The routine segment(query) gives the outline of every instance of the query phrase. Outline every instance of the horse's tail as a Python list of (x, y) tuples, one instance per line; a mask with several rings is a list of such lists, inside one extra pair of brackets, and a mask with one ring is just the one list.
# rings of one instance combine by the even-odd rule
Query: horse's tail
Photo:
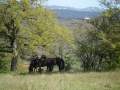
[(62, 71), (65, 67), (65, 63), (63, 59), (60, 60), (60, 65)]

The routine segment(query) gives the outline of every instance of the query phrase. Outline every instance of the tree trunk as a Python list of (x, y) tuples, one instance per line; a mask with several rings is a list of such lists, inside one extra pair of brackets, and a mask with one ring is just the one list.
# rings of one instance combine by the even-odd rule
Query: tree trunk
[(16, 56), (12, 58), (11, 63), (11, 71), (16, 71), (17, 69), (17, 56)]
[(11, 61), (11, 71), (16, 71), (17, 69), (17, 61), (18, 57), (17, 46), (16, 40), (15, 39), (12, 45), (13, 53), (13, 57)]
[(61, 45), (59, 48), (59, 54), (60, 58), (63, 58), (63, 49)]

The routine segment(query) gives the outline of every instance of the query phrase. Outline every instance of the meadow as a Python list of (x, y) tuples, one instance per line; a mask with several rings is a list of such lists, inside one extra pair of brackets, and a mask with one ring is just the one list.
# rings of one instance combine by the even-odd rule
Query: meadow
[(0, 90), (120, 90), (120, 71), (115, 71), (113, 72), (90, 72), (82, 73), (84, 72), (78, 73), (55, 73), (55, 72), (47, 74), (48, 73), (38, 74), (20, 74), (16, 73), (6, 74), (0, 74)]

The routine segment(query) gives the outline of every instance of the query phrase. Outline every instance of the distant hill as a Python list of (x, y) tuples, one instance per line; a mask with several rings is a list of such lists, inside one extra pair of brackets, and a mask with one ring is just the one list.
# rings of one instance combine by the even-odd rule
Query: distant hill
[(103, 13), (104, 9), (100, 9), (96, 7), (90, 7), (81, 9), (68, 7), (56, 6), (47, 6), (45, 7), (53, 11), (54, 11), (58, 18), (58, 19), (62, 20), (71, 19), (83, 19), (88, 18), (86, 19), (93, 18), (100, 15), (102, 11)]

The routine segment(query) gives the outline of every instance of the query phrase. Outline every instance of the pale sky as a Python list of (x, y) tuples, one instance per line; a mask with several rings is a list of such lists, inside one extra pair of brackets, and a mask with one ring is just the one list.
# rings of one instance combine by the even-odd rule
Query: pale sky
[(45, 2), (46, 5), (51, 5), (49, 6), (53, 5), (52, 6), (54, 5), (59, 6), (71, 7), (78, 8), (93, 7), (100, 7), (100, 5), (99, 0), (47, 0), (49, 1)]

